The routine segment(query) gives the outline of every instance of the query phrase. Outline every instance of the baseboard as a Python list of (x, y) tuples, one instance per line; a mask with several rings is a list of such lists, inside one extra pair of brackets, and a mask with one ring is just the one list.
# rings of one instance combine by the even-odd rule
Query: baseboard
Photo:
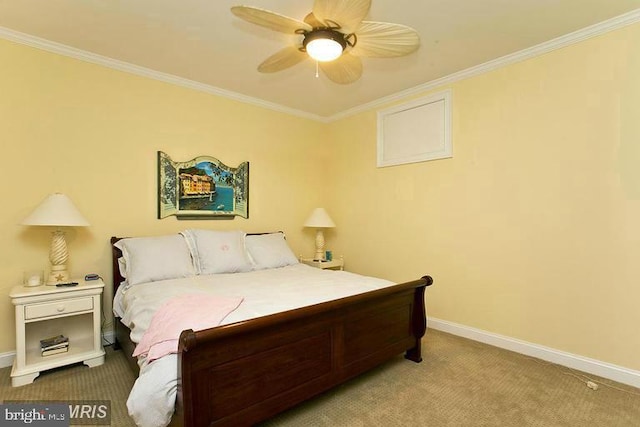
[[(0, 368), (4, 368), (12, 366), (15, 357), (15, 351), (13, 352), (0, 353)], [(115, 340), (115, 335), (114, 331), (104, 331), (102, 337), (102, 341), (103, 345), (111, 345)]]
[(16, 351), (12, 352), (0, 353), (0, 368), (5, 368), (11, 366), (12, 366), (16, 353), (14, 352)]
[[(438, 330), (498, 347), (572, 368), (635, 387), (640, 388), (640, 372), (626, 368), (547, 347), (497, 334), (440, 319), (429, 317), (428, 322), (429, 328)], [(15, 355), (15, 352), (0, 353), (0, 368), (12, 366)], [(103, 345), (109, 345), (115, 341), (115, 332), (106, 330), (103, 334)]]
[(438, 330), (512, 351), (585, 372), (635, 387), (640, 388), (640, 371), (637, 371), (600, 361), (520, 340), (432, 317), (428, 317), (428, 327)]

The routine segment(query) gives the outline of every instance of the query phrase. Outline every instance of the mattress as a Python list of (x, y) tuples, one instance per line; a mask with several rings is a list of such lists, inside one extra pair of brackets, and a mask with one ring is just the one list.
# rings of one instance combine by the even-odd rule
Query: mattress
[[(343, 271), (322, 270), (302, 264), (297, 264), (285, 267), (241, 273), (204, 275), (119, 287), (114, 300), (114, 312), (131, 331), (131, 337), (134, 343), (138, 343), (148, 328), (154, 313), (166, 302), (174, 297), (193, 294), (205, 294), (226, 297), (243, 297), (243, 303), (222, 321), (221, 325), (233, 323), (354, 295), (394, 285), (393, 282)], [(169, 423), (174, 410), (177, 387), (177, 356), (173, 354), (148, 363), (143, 358), (139, 359), (140, 373), (127, 402), (129, 413), (140, 427), (163, 426)]]

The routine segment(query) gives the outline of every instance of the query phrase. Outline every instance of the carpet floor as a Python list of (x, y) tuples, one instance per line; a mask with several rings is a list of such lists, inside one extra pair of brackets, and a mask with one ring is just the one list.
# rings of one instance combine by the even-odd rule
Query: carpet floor
[[(456, 426), (567, 426), (640, 427), (640, 390), (494, 347), (429, 329), (423, 343), (423, 363), (416, 364), (398, 357), (376, 369), (263, 423), (263, 427), (288, 426), (433, 426), (437, 427)], [(53, 400), (111, 400), (112, 426), (135, 426), (126, 411), (126, 398), (135, 378), (128, 366), (122, 352), (107, 348), (106, 364), (92, 369), (79, 365), (44, 372), (30, 385), (14, 388), (10, 384), (10, 368), (0, 369), (0, 399), (40, 401)], [(598, 390), (592, 390), (585, 385), (589, 379), (599, 384)]]

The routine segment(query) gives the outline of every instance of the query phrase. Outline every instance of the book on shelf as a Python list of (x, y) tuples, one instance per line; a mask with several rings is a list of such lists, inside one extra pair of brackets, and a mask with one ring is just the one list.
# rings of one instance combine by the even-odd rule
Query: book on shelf
[(69, 343), (67, 342), (64, 343), (52, 346), (46, 347), (41, 347), (41, 351), (50, 350), (67, 347), (69, 346)]
[(47, 349), (41, 351), (41, 355), (43, 356), (47, 356), (62, 353), (67, 352), (69, 347), (68, 344), (67, 345), (60, 347)]
[(69, 342), (68, 338), (62, 335), (58, 335), (40, 340), (40, 344), (41, 350), (45, 350), (52, 349), (60, 347), (68, 346)]

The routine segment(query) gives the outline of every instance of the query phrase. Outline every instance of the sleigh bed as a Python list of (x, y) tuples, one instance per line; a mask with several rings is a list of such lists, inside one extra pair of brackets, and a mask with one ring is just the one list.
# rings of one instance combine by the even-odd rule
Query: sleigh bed
[[(426, 329), (424, 290), (434, 282), (431, 277), (425, 276), (420, 279), (320, 303), (198, 331), (187, 329), (180, 334), (177, 361), (178, 384), (175, 408), (171, 425), (194, 426), (242, 426), (255, 424), (323, 392), (380, 364), (401, 353), (414, 362), (421, 362), (421, 341)], [(132, 355), (135, 345), (130, 338), (131, 330), (116, 317), (116, 345), (124, 350), (135, 370), (138, 366)], [(113, 245), (121, 239), (112, 237), (114, 295), (124, 279), (118, 261), (122, 256), (121, 250)]]

